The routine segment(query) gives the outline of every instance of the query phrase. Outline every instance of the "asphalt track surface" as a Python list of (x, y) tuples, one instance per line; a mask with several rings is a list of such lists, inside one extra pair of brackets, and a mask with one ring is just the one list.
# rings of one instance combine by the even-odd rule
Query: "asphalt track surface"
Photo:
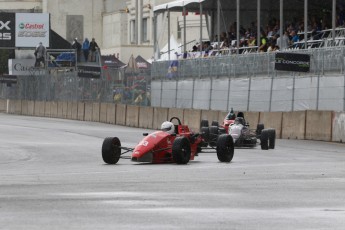
[(345, 144), (295, 140), (277, 140), (276, 149), (264, 151), (258, 147), (254, 149), (236, 149), (232, 163), (219, 163), (215, 153), (203, 152), (193, 161), (186, 165), (166, 164), (138, 164), (122, 158), (117, 165), (107, 165), (102, 162), (101, 147), (104, 138), (110, 136), (119, 136), (123, 145), (132, 147), (139, 141), (146, 130), (98, 123), (0, 114), (0, 229), (148, 229), (261, 229), (265, 230), (290, 229), (345, 229)]

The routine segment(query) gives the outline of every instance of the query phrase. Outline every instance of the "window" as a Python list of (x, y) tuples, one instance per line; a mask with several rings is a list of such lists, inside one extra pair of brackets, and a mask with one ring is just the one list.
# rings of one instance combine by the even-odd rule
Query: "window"
[(149, 40), (148, 37), (148, 18), (143, 18), (142, 23), (142, 42), (147, 42)]
[(130, 23), (130, 42), (132, 43), (136, 43), (136, 32), (135, 28), (136, 30), (135, 26), (136, 28), (135, 20), (131, 20)]
[(182, 30), (178, 20), (177, 21), (177, 39), (181, 39), (182, 35), (180, 34), (182, 34)]

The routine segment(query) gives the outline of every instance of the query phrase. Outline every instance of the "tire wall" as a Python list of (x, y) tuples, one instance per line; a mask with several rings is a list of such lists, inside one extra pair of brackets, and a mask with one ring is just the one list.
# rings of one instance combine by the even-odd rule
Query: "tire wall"
[[(14, 100), (0, 99), (0, 112), (10, 114), (58, 118), (65, 119), (75, 119), (80, 120), (106, 123), (151, 129), (159, 129), (162, 122), (168, 120), (174, 116), (178, 117), (184, 124), (189, 125), (192, 130), (196, 132), (200, 131), (200, 120), (207, 119), (210, 123), (214, 120), (218, 120), (220, 125), (227, 113), (226, 111), (208, 110), (184, 109), (152, 107), (129, 106), (117, 104), (107, 104), (83, 102), (56, 102), (34, 101)], [(276, 128), (277, 138), (290, 139), (301, 139), (340, 142), (345, 142), (345, 112), (306, 110), (305, 111), (285, 112), (245, 112), (245, 118), (252, 129), (256, 128), (257, 123), (264, 123), (265, 128)]]

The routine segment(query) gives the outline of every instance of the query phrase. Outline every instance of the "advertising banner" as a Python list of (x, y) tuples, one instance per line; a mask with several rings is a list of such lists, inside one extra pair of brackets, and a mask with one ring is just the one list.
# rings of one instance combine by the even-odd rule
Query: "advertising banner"
[(78, 69), (78, 77), (87, 78), (100, 78), (101, 76), (101, 67), (95, 66), (79, 66)]
[(11, 48), (15, 47), (15, 13), (7, 13), (1, 12), (0, 15), (0, 49), (1, 47), (6, 48)]
[(41, 42), (45, 47), (49, 47), (50, 35), (49, 30), (50, 32), (49, 14), (45, 13), (16, 13), (16, 40), (15, 47), (35, 47)]
[(291, 71), (296, 72), (309, 72), (310, 70), (310, 55), (308, 54), (288, 53), (280, 53), (280, 52), (275, 54), (275, 70)]
[(45, 70), (42, 68), (38, 68), (34, 67), (35, 61), (35, 59), (9, 59), (8, 62), (9, 75), (26, 76), (39, 75), (43, 75), (45, 74)]

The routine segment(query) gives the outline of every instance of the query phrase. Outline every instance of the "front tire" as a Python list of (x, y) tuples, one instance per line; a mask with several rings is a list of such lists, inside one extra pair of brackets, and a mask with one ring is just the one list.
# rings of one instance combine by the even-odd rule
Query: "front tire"
[(275, 129), (270, 129), (268, 130), (269, 142), (269, 149), (274, 149), (275, 147), (276, 131)]
[(260, 137), (261, 149), (264, 150), (268, 150), (269, 146), (268, 143), (269, 145), (269, 133), (267, 129), (263, 129), (265, 130), (262, 130)]
[(174, 140), (172, 148), (172, 156), (174, 161), (178, 164), (186, 164), (189, 162), (191, 155), (191, 151), (190, 144), (189, 140), (185, 137), (178, 137)]
[(232, 158), (233, 160), (234, 150), (234, 144), (232, 136), (227, 134), (223, 134), (218, 137), (217, 146), (217, 156), (219, 161), (224, 162), (231, 162)]
[(104, 139), (102, 146), (102, 157), (104, 162), (108, 164), (115, 164), (119, 161), (121, 153), (121, 143), (118, 137), (108, 137)]

